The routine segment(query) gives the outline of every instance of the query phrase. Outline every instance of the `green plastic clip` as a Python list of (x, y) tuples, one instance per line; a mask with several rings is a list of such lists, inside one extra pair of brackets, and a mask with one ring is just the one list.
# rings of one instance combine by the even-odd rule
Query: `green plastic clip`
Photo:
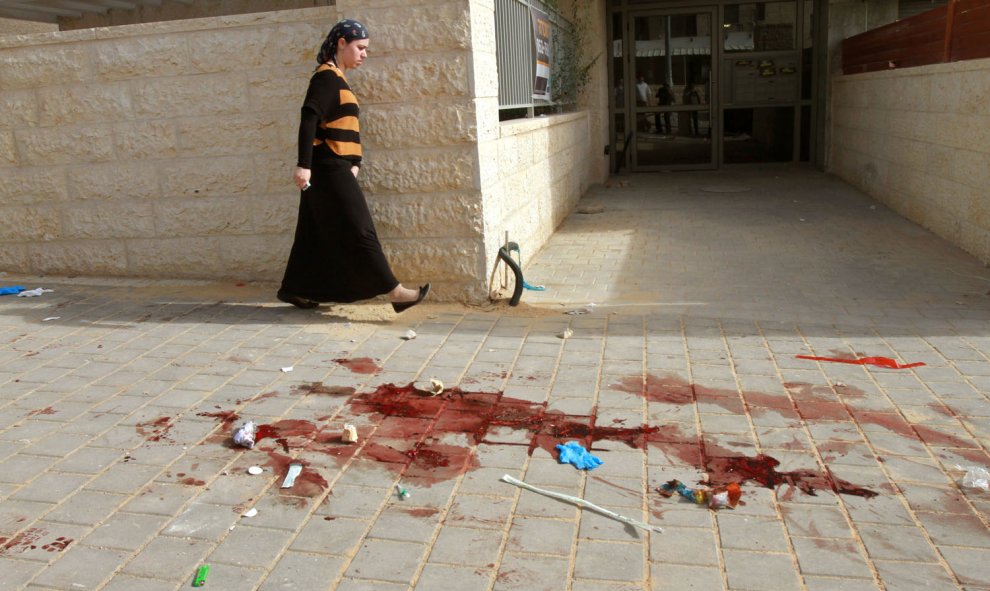
[(206, 579), (210, 569), (210, 565), (203, 565), (199, 567), (192, 585), (195, 587), (203, 587), (206, 583)]

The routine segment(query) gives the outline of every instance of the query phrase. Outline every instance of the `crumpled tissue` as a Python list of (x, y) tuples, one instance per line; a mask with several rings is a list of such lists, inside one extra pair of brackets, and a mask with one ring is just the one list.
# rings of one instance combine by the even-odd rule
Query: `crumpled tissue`
[(51, 289), (41, 288), (37, 288), (32, 290), (24, 290), (17, 294), (18, 297), (36, 297), (40, 296), (44, 293), (49, 293), (55, 291)]
[(577, 469), (591, 470), (597, 467), (603, 463), (601, 459), (591, 454), (586, 450), (576, 441), (571, 441), (564, 444), (559, 444), (555, 446), (559, 453), (559, 463), (572, 463)]

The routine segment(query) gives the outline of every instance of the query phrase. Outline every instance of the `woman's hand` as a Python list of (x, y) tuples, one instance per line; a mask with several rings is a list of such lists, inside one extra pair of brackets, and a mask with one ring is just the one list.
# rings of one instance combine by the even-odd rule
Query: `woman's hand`
[(357, 178), (359, 173), (360, 167), (356, 166), (351, 166), (351, 171), (354, 177)]
[(293, 176), (293, 182), (300, 190), (304, 190), (308, 187), (311, 176), (311, 170), (306, 168), (296, 167)]

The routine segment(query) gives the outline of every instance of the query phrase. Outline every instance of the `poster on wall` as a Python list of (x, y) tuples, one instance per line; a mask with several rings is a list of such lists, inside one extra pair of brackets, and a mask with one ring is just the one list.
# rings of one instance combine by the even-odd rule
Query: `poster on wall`
[(533, 23), (535, 46), (535, 74), (533, 98), (538, 100), (551, 101), (550, 80), (550, 70), (552, 51), (552, 29), (548, 15), (536, 8), (530, 7)]

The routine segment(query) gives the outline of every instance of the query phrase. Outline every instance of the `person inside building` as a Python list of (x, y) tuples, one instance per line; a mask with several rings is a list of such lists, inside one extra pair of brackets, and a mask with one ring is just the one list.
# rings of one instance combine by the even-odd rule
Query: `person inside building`
[[(669, 106), (675, 104), (675, 97), (667, 82), (663, 82), (658, 89), (656, 95), (658, 105), (663, 106)], [(671, 115), (671, 111), (665, 111), (656, 117), (656, 122), (657, 132), (666, 135), (672, 134)]]
[[(643, 107), (648, 106), (650, 93), (650, 87), (643, 76), (638, 76), (635, 87), (636, 91), (636, 101), (637, 107)], [(650, 126), (646, 113), (640, 113), (637, 118), (638, 122), (638, 128), (644, 131), (649, 131)]]
[[(685, 87), (682, 93), (682, 102), (686, 105), (701, 105), (701, 97), (699, 92), (693, 82), (689, 82)], [(692, 135), (696, 136), (700, 135), (699, 124), (699, 115), (697, 109), (690, 112), (691, 130)]]
[(295, 236), (281, 286), (277, 293), (278, 299), (301, 308), (314, 308), (322, 302), (353, 302), (386, 294), (396, 312), (401, 312), (421, 302), (430, 291), (430, 283), (415, 289), (404, 287), (394, 276), (382, 250), (367, 203), (357, 180), (362, 157), (359, 129), (359, 105), (347, 82), (346, 73), (361, 66), (367, 55), (369, 36), (367, 28), (357, 21), (346, 18), (332, 27), (317, 56), (318, 66), (311, 78), (301, 112), (298, 142), (298, 160), (292, 179), (301, 192)]

